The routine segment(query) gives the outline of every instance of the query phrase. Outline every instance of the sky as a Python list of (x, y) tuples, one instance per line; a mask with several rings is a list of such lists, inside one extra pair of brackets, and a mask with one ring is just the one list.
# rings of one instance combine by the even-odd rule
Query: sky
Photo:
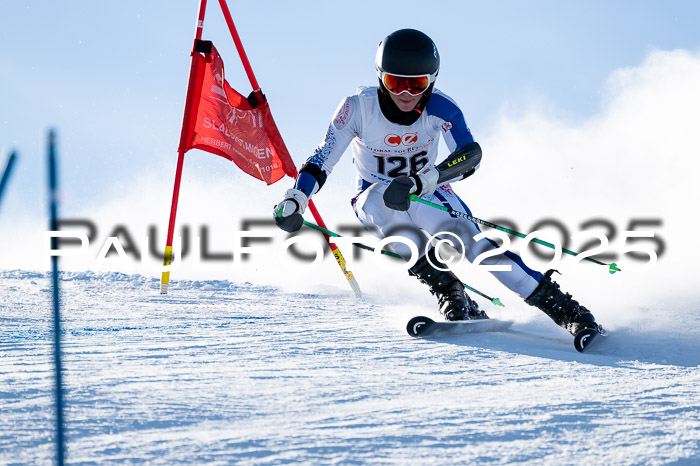
[[(436, 41), (442, 61), (436, 86), (457, 101), (485, 155), (480, 177), (460, 186), (460, 193), (486, 217), (509, 216), (523, 230), (554, 214), (574, 230), (587, 219), (606, 216), (615, 220), (618, 233), (637, 215), (664, 219), (667, 230), (672, 216), (660, 200), (680, 186), (653, 162), (662, 160), (672, 166), (696, 165), (698, 144), (690, 133), (700, 120), (690, 105), (700, 94), (693, 79), (700, 50), (700, 4), (693, 1), (548, 1), (440, 2), (438, 6), (421, 2), (279, 2), (258, 1), (253, 3), (228, 3), (252, 65), (295, 163), (300, 166), (320, 141), (338, 103), (360, 85), (375, 85), (374, 56), (378, 42), (395, 29), (410, 27), (424, 31)], [(168, 214), (198, 1), (88, 2), (13, 1), (0, 5), (5, 24), (0, 33), (6, 46), (0, 51), (0, 168), (12, 148), (20, 155), (0, 208), (0, 267), (34, 267), (39, 233), (47, 222), (45, 148), (48, 127), (58, 131), (62, 217), (88, 217), (97, 221), (102, 238), (118, 224), (132, 224), (139, 234), (155, 223), (163, 236)], [(239, 172), (232, 163), (213, 155), (192, 150), (186, 157), (178, 220), (195, 224), (226, 222), (236, 226), (243, 215), (265, 217), (291, 183), (287, 179), (269, 188)], [(203, 38), (213, 40), (224, 59), (228, 83), (245, 95), (251, 90), (216, 1), (209, 0)], [(317, 198), (318, 209), (334, 223), (355, 221), (347, 202), (352, 195), (352, 166), (348, 154)], [(563, 176), (542, 176), (542, 167), (558, 172)], [(642, 177), (655, 177), (649, 185), (637, 184)], [(606, 189), (591, 188), (601, 181)], [(621, 203), (636, 198), (634, 206)], [(551, 195), (562, 190), (570, 195)]]

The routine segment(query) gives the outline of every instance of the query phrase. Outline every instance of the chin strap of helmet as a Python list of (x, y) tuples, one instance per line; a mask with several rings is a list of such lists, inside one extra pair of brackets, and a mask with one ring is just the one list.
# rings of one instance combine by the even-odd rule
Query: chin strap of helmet
[(389, 92), (380, 81), (377, 91), (381, 112), (386, 118), (393, 123), (404, 125), (408, 126), (416, 122), (423, 112), (434, 87), (434, 81), (430, 86), (423, 94), (415, 108), (408, 112), (401, 111), (392, 100)]

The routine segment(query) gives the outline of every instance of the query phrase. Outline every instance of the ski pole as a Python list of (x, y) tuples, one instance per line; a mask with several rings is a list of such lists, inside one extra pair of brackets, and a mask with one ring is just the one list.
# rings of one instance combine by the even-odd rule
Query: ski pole
[[(303, 224), (311, 228), (321, 232), (329, 236), (333, 237), (342, 238), (342, 236), (325, 228), (304, 220)], [(361, 243), (353, 243), (353, 246), (366, 250), (374, 252), (375, 248)], [(396, 253), (390, 251), (380, 250), (380, 253), (393, 257), (399, 258), (403, 259), (403, 257)]]
[[(412, 194), (411, 200), (446, 212), (452, 215), (463, 218), (473, 223), (485, 226), (526, 239), (527, 235), (509, 229), (480, 219), (467, 214), (426, 200)], [(589, 257), (584, 257), (585, 260), (595, 263), (595, 264), (608, 266), (610, 275), (622, 270), (615, 263), (607, 264)], [(552, 249), (556, 249), (555, 245), (537, 238), (533, 238), (532, 241)], [(575, 256), (580, 254), (565, 248), (561, 248), (562, 252)]]
[[(502, 303), (499, 298), (493, 298), (470, 286), (463, 282), (462, 285), (467, 289), (488, 300), (493, 304), (502, 307), (506, 307)], [(303, 224), (311, 228), (321, 232), (329, 236), (342, 238), (342, 236), (325, 228), (319, 226), (304, 220)], [(376, 248), (360, 243), (353, 243), (353, 246), (366, 250), (374, 252)], [(380, 250), (380, 253), (390, 256), (403, 259), (403, 257), (396, 253), (390, 251)]]
[[(61, 333), (60, 301), (58, 255), (51, 255), (51, 269), (53, 305), (53, 323), (54, 343), (53, 347), (55, 380), (54, 385), (54, 390), (56, 414), (55, 424), (56, 430), (56, 462), (58, 466), (63, 466), (66, 452), (65, 441), (64, 416), (64, 400)], [(56, 145), (56, 133), (52, 128), (48, 134), (48, 152), (47, 156), (48, 168), (49, 210), (50, 220), (49, 224), (51, 231), (58, 231), (58, 179)], [(52, 238), (51, 243), (52, 250), (57, 249), (56, 238)]]
[(17, 156), (15, 151), (12, 151), (9, 156), (5, 168), (2, 173), (0, 180), (0, 202), (2, 199), (3, 193), (7, 184), (12, 171), (13, 166), (16, 160)]

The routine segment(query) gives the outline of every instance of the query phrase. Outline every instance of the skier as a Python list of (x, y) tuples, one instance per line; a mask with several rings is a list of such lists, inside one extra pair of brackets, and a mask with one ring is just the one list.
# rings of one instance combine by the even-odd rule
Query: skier
[[(321, 143), (299, 172), (294, 187), (286, 191), (283, 199), (274, 209), (274, 219), (279, 227), (288, 232), (298, 231), (304, 222), (302, 216), (312, 195), (319, 191), (346, 148), (351, 144), (357, 176), (357, 192), (351, 204), (363, 225), (382, 238), (399, 233), (417, 245), (425, 245), (426, 239), (421, 229), (432, 235), (446, 231), (458, 235), (466, 246), (464, 253), (470, 261), (485, 251), (497, 247), (491, 240), (476, 242), (472, 238), (480, 232), (476, 224), (423, 204), (409, 201), (411, 193), (471, 215), (465, 203), (453, 192), (449, 183), (438, 185), (438, 172), (435, 165), (441, 133), (449, 150), (476, 149), (480, 152), (460, 109), (452, 99), (434, 87), (440, 64), (438, 51), (434, 43), (426, 34), (414, 29), (402, 29), (392, 33), (379, 43), (375, 61), (379, 86), (358, 89), (358, 93), (342, 100)], [(554, 322), (574, 335), (583, 328), (599, 329), (591, 312), (560, 290), (559, 285), (551, 279), (552, 269), (544, 274), (527, 267), (517, 255), (509, 251), (483, 260), (484, 265), (511, 265), (511, 271), (493, 271), (493, 275), (511, 290), (550, 316)], [(441, 262), (438, 252), (432, 247), (409, 269), (409, 273), (425, 283), (437, 298), (440, 311), (447, 321), (489, 318), (468, 295), (458, 277)], [(412, 254), (407, 244), (395, 243), (394, 250), (408, 260)], [(478, 165), (460, 178), (465, 178), (475, 171)]]

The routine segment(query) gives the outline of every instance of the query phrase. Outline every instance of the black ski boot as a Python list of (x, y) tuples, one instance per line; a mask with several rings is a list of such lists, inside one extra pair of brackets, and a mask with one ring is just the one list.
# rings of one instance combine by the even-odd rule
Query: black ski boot
[(524, 301), (528, 304), (537, 307), (550, 317), (555, 323), (575, 335), (581, 330), (585, 328), (591, 328), (601, 331), (600, 327), (595, 321), (594, 317), (590, 311), (573, 299), (570, 294), (561, 292), (559, 284), (551, 280), (551, 275), (556, 270), (549, 270), (545, 274), (541, 282), (531, 295)]
[[(436, 257), (433, 248), (427, 254), (418, 260), (414, 266), (409, 269), (409, 274), (415, 276), (423, 283), (427, 284), (430, 288), (431, 293), (437, 296), (440, 311), (447, 321), (481, 319), (488, 319), (486, 313), (479, 309), (478, 305), (468, 297), (461, 282), (455, 274), (448, 270), (438, 270), (430, 264), (441, 264)], [(427, 261), (429, 256), (431, 262)]]

